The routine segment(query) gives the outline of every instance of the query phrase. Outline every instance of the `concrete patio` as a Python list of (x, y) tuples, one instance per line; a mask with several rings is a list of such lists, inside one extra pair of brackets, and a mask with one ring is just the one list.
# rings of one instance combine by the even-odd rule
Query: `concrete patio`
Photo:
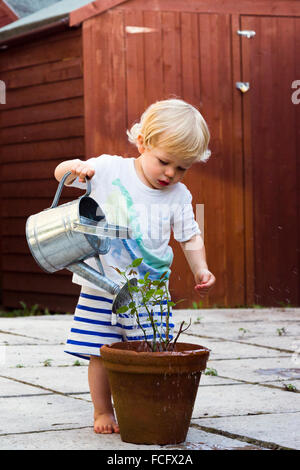
[(190, 327), (179, 340), (200, 344), (211, 349), (207, 372), (202, 375), (189, 431), (185, 442), (178, 445), (158, 446), (136, 445), (123, 442), (119, 434), (97, 435), (93, 432), (92, 419), (92, 405), (88, 387), (87, 362), (64, 353), (64, 343), (72, 319), (70, 315), (6, 318), (0, 318), (0, 449), (128, 450), (150, 449), (172, 450), (259, 450), (300, 449), (300, 309), (234, 309), (178, 310), (173, 313), (177, 327), (183, 319), (193, 321)]

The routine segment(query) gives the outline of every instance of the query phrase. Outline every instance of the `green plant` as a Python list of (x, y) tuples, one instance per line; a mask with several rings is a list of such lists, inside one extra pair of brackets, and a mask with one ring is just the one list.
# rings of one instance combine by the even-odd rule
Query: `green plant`
[(27, 304), (23, 301), (19, 301), (20, 304), (22, 308), (17, 309), (13, 309), (10, 311), (0, 311), (0, 317), (9, 317), (28, 316), (47, 315), (51, 314), (48, 308), (43, 309), (37, 304), (35, 304), (31, 306), (27, 306)]
[(82, 366), (83, 364), (78, 360), (77, 360), (71, 365), (76, 366)]
[[(169, 325), (170, 315), (170, 309), (183, 300), (172, 302), (169, 298), (167, 283), (168, 280), (166, 276), (167, 272), (164, 272), (157, 281), (149, 279), (149, 272), (142, 278), (137, 280), (137, 285), (133, 285), (129, 283), (129, 276), (138, 274), (134, 269), (140, 265), (144, 258), (136, 259), (122, 271), (116, 267), (112, 267), (124, 278), (127, 284), (131, 302), (127, 305), (123, 306), (117, 310), (118, 314), (127, 312), (134, 316), (138, 326), (142, 331), (146, 342), (151, 352), (170, 351), (174, 350), (177, 341), (181, 333), (187, 330), (191, 323), (191, 319), (187, 328), (183, 328), (185, 322), (183, 321), (180, 325), (178, 333), (174, 340), (169, 336), (170, 329)], [(140, 318), (140, 308), (146, 309), (147, 315), (147, 319), (151, 325), (153, 333), (153, 341), (148, 341), (146, 332), (141, 323)], [(158, 305), (160, 308), (160, 320), (161, 328), (158, 329), (157, 322), (154, 318), (154, 307)], [(162, 328), (164, 315), (167, 327)], [(166, 300), (165, 305), (163, 302)]]
[(194, 301), (192, 304), (192, 308), (195, 309), (201, 309), (203, 305), (203, 303), (204, 302), (200, 301), (198, 303)]
[(43, 362), (44, 366), (45, 367), (50, 367), (51, 365), (52, 359), (47, 359)]
[(286, 390), (289, 391), (296, 392), (297, 390), (297, 389), (294, 385), (290, 384), (283, 384)]
[(286, 334), (287, 332), (285, 328), (283, 327), (281, 328), (277, 328), (277, 330), (276, 330), (278, 335), (281, 336)]
[(214, 376), (218, 376), (218, 373), (216, 369), (211, 368), (207, 368), (204, 373), (206, 375)]
[(239, 330), (244, 336), (249, 330), (246, 329), (241, 327), (240, 329), (239, 327)]

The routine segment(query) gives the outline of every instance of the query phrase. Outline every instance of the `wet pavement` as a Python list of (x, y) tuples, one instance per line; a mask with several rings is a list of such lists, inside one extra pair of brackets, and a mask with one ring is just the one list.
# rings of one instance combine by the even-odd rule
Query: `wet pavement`
[(224, 309), (178, 310), (174, 312), (175, 323), (178, 328), (182, 320), (193, 320), (190, 327), (179, 340), (205, 346), (211, 350), (206, 372), (201, 379), (188, 434), (185, 442), (177, 445), (155, 446), (129, 444), (122, 441), (119, 434), (105, 435), (95, 435), (92, 424), (93, 410), (88, 385), (87, 362), (64, 353), (64, 344), (72, 319), (71, 315), (53, 315), (33, 317), (0, 318), (0, 449), (19, 450), (28, 449), (87, 450), (137, 450), (141, 449), (216, 450), (257, 450), (300, 449), (300, 309), (280, 308), (276, 309)]

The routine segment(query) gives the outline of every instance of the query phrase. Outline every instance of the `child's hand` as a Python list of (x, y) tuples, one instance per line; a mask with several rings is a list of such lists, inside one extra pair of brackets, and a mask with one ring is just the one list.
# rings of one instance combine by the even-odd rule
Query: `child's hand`
[(216, 280), (215, 276), (207, 269), (200, 269), (195, 275), (195, 280), (196, 284), (194, 288), (196, 292), (201, 296), (199, 297), (204, 297), (212, 287), (215, 284)]
[(79, 161), (74, 164), (70, 169), (72, 172), (74, 176), (79, 177), (79, 182), (85, 182), (86, 177), (90, 179), (94, 176), (95, 172), (95, 171), (89, 164), (85, 162)]

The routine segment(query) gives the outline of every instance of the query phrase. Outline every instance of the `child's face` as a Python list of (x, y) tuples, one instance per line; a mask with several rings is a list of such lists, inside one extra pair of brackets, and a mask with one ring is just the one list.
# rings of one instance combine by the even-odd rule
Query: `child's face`
[(141, 154), (139, 167), (142, 172), (143, 177), (148, 186), (157, 189), (163, 189), (180, 181), (184, 176), (186, 172), (192, 165), (193, 161), (168, 154), (162, 149), (158, 147), (155, 147), (151, 149), (147, 149), (141, 145), (138, 148)]

